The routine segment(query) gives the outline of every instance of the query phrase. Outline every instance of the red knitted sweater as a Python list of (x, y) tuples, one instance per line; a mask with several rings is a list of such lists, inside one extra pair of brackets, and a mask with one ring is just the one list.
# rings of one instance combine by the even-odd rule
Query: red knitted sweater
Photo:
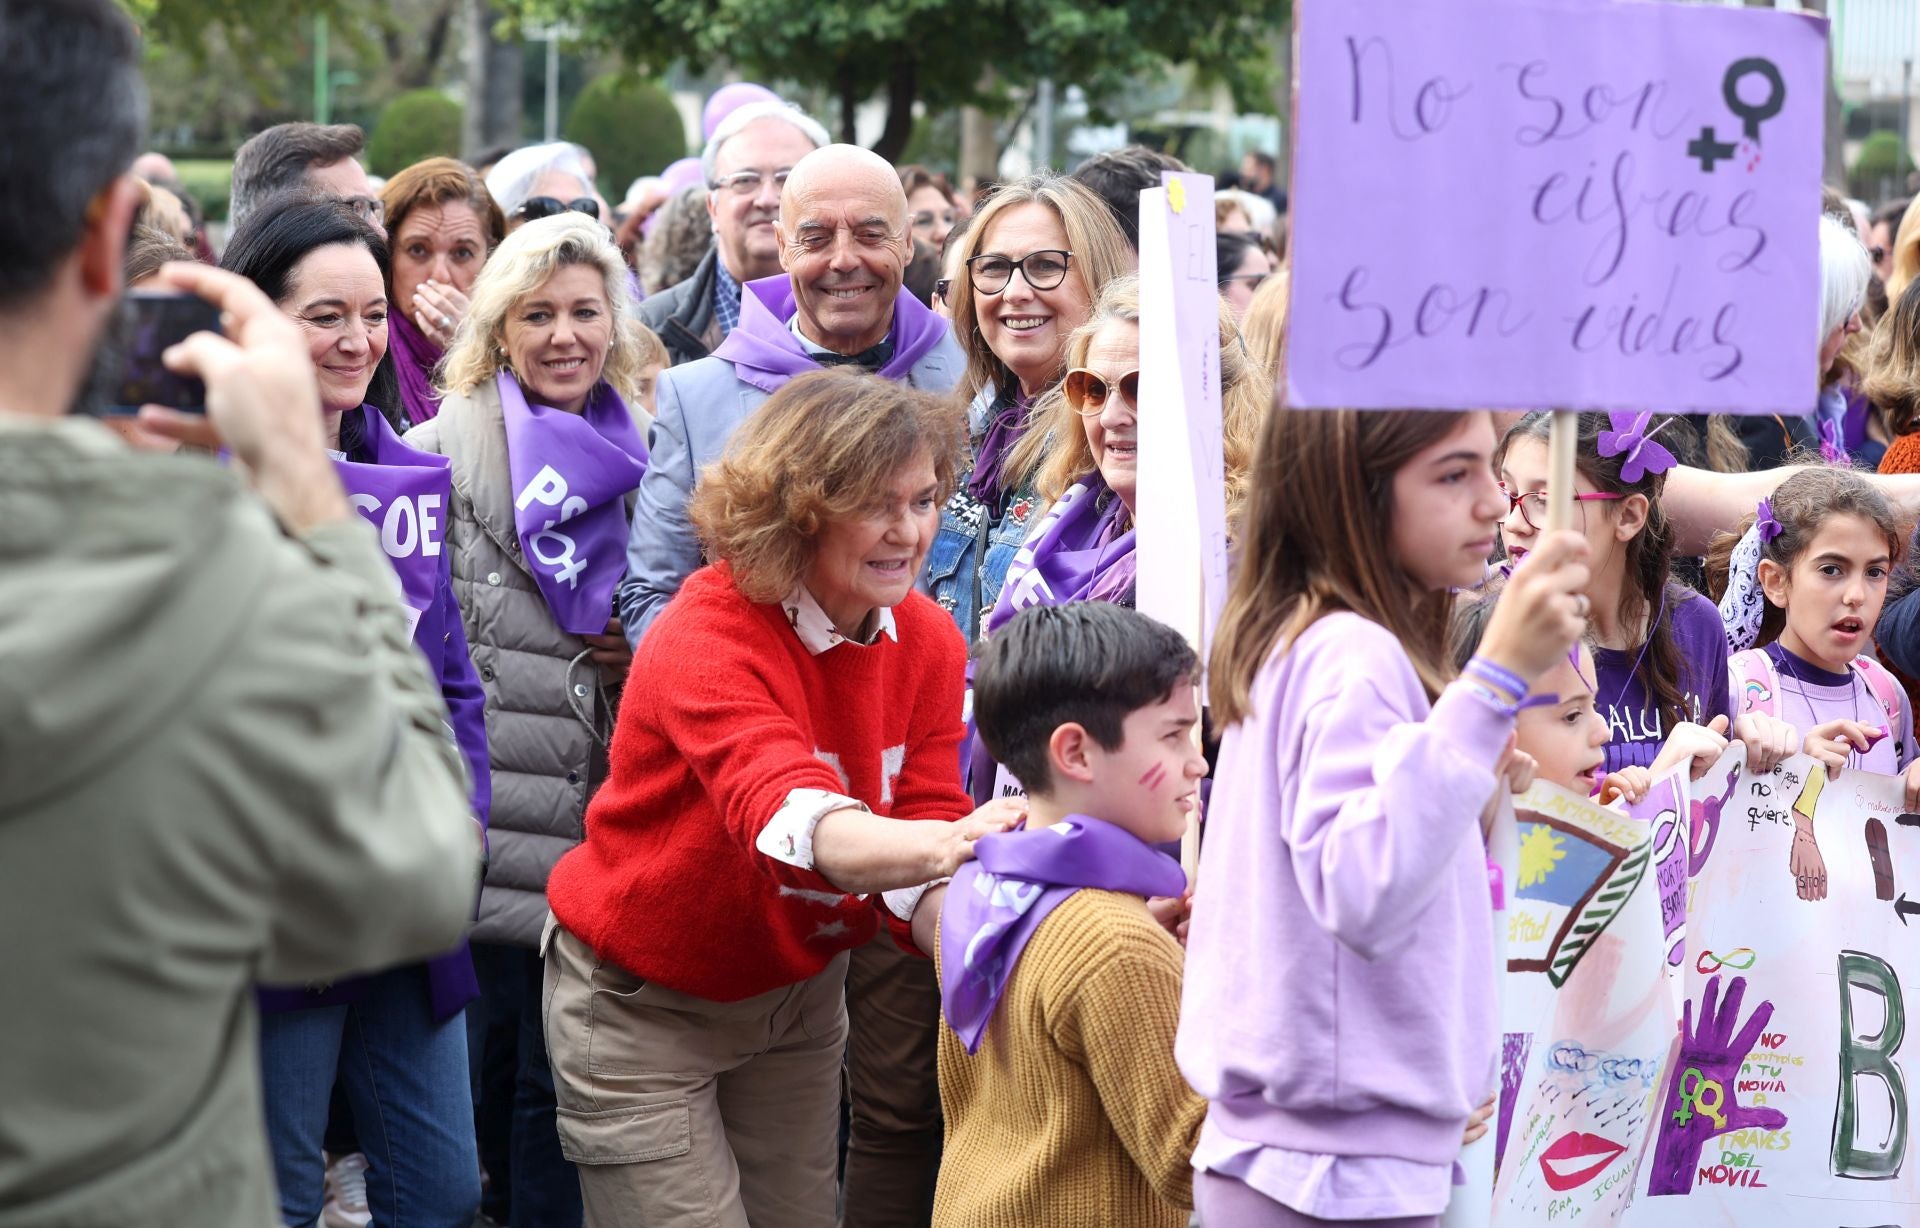
[(610, 750), (610, 775), (586, 813), (584, 842), (561, 859), (547, 884), (550, 907), (570, 932), (634, 975), (712, 1001), (736, 1001), (810, 978), (839, 953), (870, 940), (879, 921), (878, 902), (841, 894), (821, 876), (758, 853), (754, 839), (794, 789), (821, 789), (862, 800), (873, 812), (901, 819), (957, 820), (974, 808), (958, 777), (966, 648), (949, 615), (917, 592), (893, 610), (899, 640), (883, 636), (871, 647), (845, 642), (816, 657), (808, 653), (778, 605), (754, 605), (739, 594), (724, 563), (696, 571), (642, 639), (625, 690)]

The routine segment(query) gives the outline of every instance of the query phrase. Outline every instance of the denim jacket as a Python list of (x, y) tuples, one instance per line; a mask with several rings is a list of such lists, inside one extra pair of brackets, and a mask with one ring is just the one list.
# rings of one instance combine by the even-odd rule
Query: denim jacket
[[(967, 487), (972, 468), (960, 475), (955, 492), (942, 508), (940, 528), (930, 549), (920, 588), (951, 614), (972, 652), (978, 645), (1014, 557), (1033, 522), (1040, 501), (1029, 483), (1013, 493), (1004, 507), (989, 507), (968, 493)], [(997, 394), (991, 383), (976, 395), (968, 407), (970, 443), (977, 453)]]

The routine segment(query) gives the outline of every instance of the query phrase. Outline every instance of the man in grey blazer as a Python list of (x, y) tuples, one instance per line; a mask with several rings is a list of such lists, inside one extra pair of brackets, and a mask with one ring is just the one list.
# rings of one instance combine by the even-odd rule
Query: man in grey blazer
[(702, 468), (721, 455), (738, 425), (792, 376), (825, 365), (853, 363), (924, 390), (946, 392), (959, 385), (966, 357), (942, 320), (900, 287), (911, 250), (906, 199), (892, 165), (862, 147), (829, 144), (796, 162), (783, 192), (777, 229), (783, 275), (750, 282), (743, 289), (740, 323), (711, 356), (667, 370), (660, 378), (648, 471), (639, 488), (628, 551), (628, 573), (617, 591), (617, 605), (627, 639), (637, 648), (646, 627), (702, 562), (701, 548), (684, 510)]
[[(628, 574), (616, 596), (627, 637), (637, 647), (649, 623), (703, 559), (685, 509), (702, 468), (723, 454), (735, 429), (786, 380), (824, 365), (852, 363), (925, 390), (947, 392), (958, 386), (966, 360), (944, 321), (900, 288), (910, 249), (907, 203), (894, 168), (872, 153), (849, 145), (828, 145), (795, 163), (782, 196), (777, 230), (783, 275), (745, 285), (740, 322), (712, 355), (667, 371), (661, 376), (648, 472), (640, 485), (628, 552)], [(906, 955), (883, 928), (875, 940), (851, 952), (846, 991), (850, 1030), (847, 1062), (850, 1114), (842, 1228), (914, 1228), (932, 1201), (941, 1132), (936, 1068), (939, 988), (930, 961)], [(638, 673), (627, 685), (648, 685)]]

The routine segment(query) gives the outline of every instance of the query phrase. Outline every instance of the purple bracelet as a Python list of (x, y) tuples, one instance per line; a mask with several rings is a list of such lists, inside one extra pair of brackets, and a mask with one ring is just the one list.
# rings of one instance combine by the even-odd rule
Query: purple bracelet
[(1465, 664), (1464, 671), (1499, 689), (1510, 693), (1516, 700), (1524, 698), (1530, 689), (1524, 680), (1514, 673), (1482, 657), (1476, 655)]

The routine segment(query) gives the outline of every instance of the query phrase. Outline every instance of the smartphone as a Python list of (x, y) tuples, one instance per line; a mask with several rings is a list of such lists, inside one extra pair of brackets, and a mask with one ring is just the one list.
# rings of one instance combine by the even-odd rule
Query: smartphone
[(124, 359), (120, 379), (100, 413), (112, 415), (134, 415), (143, 404), (155, 404), (191, 412), (204, 412), (206, 391), (200, 379), (176, 374), (163, 364), (161, 356), (166, 349), (198, 331), (221, 332), (219, 308), (195, 295), (185, 293), (139, 291), (128, 293)]

